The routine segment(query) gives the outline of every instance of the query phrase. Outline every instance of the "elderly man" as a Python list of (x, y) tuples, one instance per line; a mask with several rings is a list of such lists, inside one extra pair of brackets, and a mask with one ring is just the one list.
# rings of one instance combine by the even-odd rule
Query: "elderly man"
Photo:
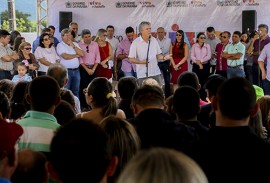
[(78, 98), (79, 96), (80, 74), (79, 71), (79, 60), (78, 58), (84, 55), (83, 51), (82, 51), (77, 43), (71, 41), (71, 30), (67, 29), (63, 29), (61, 32), (62, 42), (59, 43), (57, 47), (57, 52), (60, 57), (60, 63), (64, 65), (67, 68), (68, 72), (68, 82), (66, 86), (66, 88), (71, 90)]

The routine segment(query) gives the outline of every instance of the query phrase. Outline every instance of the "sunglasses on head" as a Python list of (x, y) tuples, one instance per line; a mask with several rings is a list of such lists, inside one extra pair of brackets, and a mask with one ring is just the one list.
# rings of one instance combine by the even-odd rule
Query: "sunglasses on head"
[(89, 53), (89, 46), (86, 46), (86, 52)]
[(26, 50), (31, 50), (33, 48), (23, 48)]

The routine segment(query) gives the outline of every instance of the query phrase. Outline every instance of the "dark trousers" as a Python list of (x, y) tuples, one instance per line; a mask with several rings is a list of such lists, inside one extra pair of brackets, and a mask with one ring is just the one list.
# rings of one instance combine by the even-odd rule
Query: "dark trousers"
[(253, 84), (258, 86), (261, 87), (262, 87), (262, 83), (261, 76), (260, 67), (259, 69), (258, 63), (253, 63), (252, 68), (252, 74)]
[(208, 62), (207, 64), (203, 64), (203, 69), (199, 69), (199, 66), (197, 64), (193, 64), (192, 72), (196, 73), (198, 77), (200, 85), (201, 85), (201, 87), (199, 91), (200, 96), (202, 100), (205, 100), (206, 98), (206, 93), (204, 87), (205, 83), (208, 78), (210, 74), (210, 65)]
[(227, 70), (216, 70), (216, 74), (218, 74), (226, 78), (227, 78)]
[(4, 70), (0, 70), (0, 80), (4, 79), (8, 79), (11, 80), (12, 78), (11, 72), (9, 71)]
[(87, 108), (88, 106), (86, 102), (86, 99), (84, 94), (83, 89), (87, 88), (87, 87), (92, 80), (96, 77), (96, 71), (93, 75), (89, 75), (85, 69), (81, 66), (79, 67), (80, 71), (80, 78), (81, 76), (80, 84), (79, 97), (82, 109), (83, 108)]
[(163, 62), (158, 62), (158, 65), (163, 75), (165, 86), (165, 97), (167, 98), (171, 95), (170, 86), (170, 60), (167, 60)]

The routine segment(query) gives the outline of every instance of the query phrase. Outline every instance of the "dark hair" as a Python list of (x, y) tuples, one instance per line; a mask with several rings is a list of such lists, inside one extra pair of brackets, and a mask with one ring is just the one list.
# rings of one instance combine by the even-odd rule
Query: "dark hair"
[(45, 167), (46, 162), (47, 158), (46, 157), (42, 152), (37, 152), (30, 149), (24, 149), (18, 152), (19, 159), (18, 162), (18, 165), (14, 173), (11, 178), (12, 183), (19, 183), (23, 182), (32, 183), (43, 183), (45, 182), (47, 177), (47, 173)]
[(19, 36), (20, 37), (21, 36), (20, 32), (19, 32), (15, 30), (11, 32), (10, 35), (11, 35), (10, 38), (10, 45), (12, 45), (13, 47), (15, 39)]
[[(61, 181), (65, 183), (84, 182), (89, 182), (97, 183), (101, 181), (105, 174), (112, 156), (108, 144), (108, 137), (99, 125), (90, 120), (79, 118), (72, 120), (67, 124), (59, 128), (56, 133), (52, 140), (50, 148), (50, 160)], [(87, 168), (84, 166), (87, 165)]]
[(18, 37), (16, 38), (15, 39), (13, 49), (15, 51), (18, 53), (19, 51), (19, 47), (22, 42), (23, 39), (26, 39), (23, 37)]
[(72, 105), (69, 103), (63, 100), (61, 100), (59, 104), (57, 106), (54, 111), (54, 115), (57, 120), (57, 123), (61, 125), (61, 126), (66, 124), (76, 117), (76, 114), (74, 109)]
[(61, 100), (63, 100), (67, 102), (74, 108), (75, 106), (75, 102), (73, 93), (69, 90), (65, 88), (61, 88), (60, 92)]
[[(175, 33), (178, 33), (182, 35), (182, 37), (180, 43), (179, 52), (183, 52), (184, 42), (185, 34), (184, 36), (184, 31), (183, 30), (179, 30)], [(177, 43), (177, 39), (176, 38), (174, 45)]]
[(0, 30), (0, 39), (1, 37), (6, 38), (6, 36), (10, 35), (10, 33), (8, 31), (4, 30)]
[(129, 77), (124, 77), (120, 78), (120, 79), (117, 86), (118, 90), (118, 92), (121, 98), (124, 99), (131, 99), (134, 93), (138, 88), (139, 87), (137, 82), (136, 78), (132, 76), (127, 76)]
[(143, 86), (137, 90), (135, 92), (132, 98), (132, 104), (133, 106), (137, 104), (143, 107), (148, 106), (154, 106), (152, 105), (159, 106), (164, 106), (165, 104), (164, 93), (162, 89), (160, 87), (152, 85), (145, 85)]
[(261, 24), (257, 27), (260, 28), (261, 28), (261, 27), (266, 29), (267, 33), (268, 31), (268, 26), (265, 24)]
[(83, 29), (81, 33), (81, 37), (82, 37), (87, 34), (90, 34), (91, 36), (91, 34), (90, 30), (86, 29)]
[(49, 29), (51, 29), (55, 30), (55, 27), (52, 25), (48, 26)]
[[(205, 35), (205, 34), (201, 32), (199, 33), (198, 34), (196, 38), (196, 43), (200, 42), (199, 41), (199, 37), (202, 35), (206, 36)], [(201, 47), (205, 46), (204, 45), (204, 43), (203, 43)]]
[(11, 99), (13, 90), (15, 86), (15, 83), (8, 79), (3, 79), (1, 80), (0, 81), (0, 91), (4, 92), (7, 96), (10, 100)]
[(18, 62), (15, 67), (16, 69), (17, 70), (19, 66), (25, 67), (28, 71), (28, 68), (25, 64), (24, 62)]
[(249, 38), (254, 38), (256, 35), (257, 31), (254, 31), (250, 33)]
[(256, 104), (256, 94), (254, 88), (250, 82), (244, 78), (239, 77), (235, 77), (226, 81), (222, 84), (218, 90), (217, 95), (217, 102), (219, 107), (222, 114), (223, 115), (231, 119), (238, 120), (240, 120), (246, 118), (250, 115), (250, 113)]
[(47, 32), (48, 32), (52, 31), (48, 28), (43, 28), (41, 34), (43, 34)]
[(42, 112), (46, 112), (51, 106), (53, 106), (57, 98), (60, 97), (60, 89), (58, 84), (56, 80), (51, 77), (45, 76), (40, 76), (35, 78), (30, 82), (30, 84), (28, 89), (28, 93), (31, 99), (31, 108), (34, 110)]
[(225, 31), (223, 32), (222, 31), (222, 35), (224, 33), (227, 33), (230, 39), (231, 35), (232, 34), (228, 31)]
[(71, 31), (71, 35), (74, 39), (76, 37), (76, 33), (72, 30)]
[(117, 105), (116, 101), (113, 97), (112, 95), (113, 89), (112, 85), (108, 80), (108, 79), (103, 77), (99, 77), (92, 80), (88, 87), (88, 92), (87, 90), (88, 95), (92, 95), (93, 99), (93, 106), (102, 108), (101, 116), (106, 117), (110, 115), (116, 115), (117, 111)]
[[(43, 45), (44, 37), (47, 36), (50, 38), (50, 34), (44, 33), (42, 34), (41, 34), (39, 42), (39, 46), (43, 48), (45, 48), (44, 43)], [(51, 41), (51, 45), (50, 43), (49, 47), (50, 49), (53, 44)]]
[(130, 33), (134, 33), (134, 29), (133, 28), (129, 26), (129, 27), (126, 28), (125, 32), (126, 34)]
[(245, 31), (244, 30), (241, 34), (241, 37), (244, 33), (245, 34), (247, 35), (247, 39), (248, 40), (244, 41), (241, 39), (240, 41), (242, 42), (249, 43), (250, 38), (249, 37), (249, 32)]
[(177, 81), (178, 87), (183, 86), (190, 86), (197, 90), (201, 89), (200, 88), (200, 85), (199, 80), (196, 74), (197, 73), (186, 71), (179, 75), (179, 76)]
[(207, 27), (206, 31), (207, 29), (207, 32), (211, 32), (215, 31), (214, 27), (210, 26), (211, 27)]
[(9, 100), (7, 96), (4, 92), (0, 91), (0, 112), (2, 115), (2, 116), (4, 119), (8, 117), (10, 110), (10, 104)]
[(193, 118), (196, 117), (199, 112), (200, 106), (200, 97), (197, 90), (189, 86), (183, 86), (175, 90), (173, 97), (173, 107), (175, 111), (175, 112), (180, 120), (188, 120)]
[(226, 78), (220, 75), (216, 74), (209, 76), (207, 80), (205, 85), (205, 89), (209, 91), (208, 92), (209, 97), (216, 96), (218, 88), (226, 81)]
[(114, 26), (110, 25), (108, 25), (106, 29), (107, 31), (108, 29), (109, 28), (113, 28), (111, 29), (115, 30)]
[(19, 81), (14, 88), (11, 100), (11, 113), (9, 118), (14, 120), (18, 119), (24, 115), (30, 108), (29, 104), (26, 101), (25, 97), (27, 92), (27, 88), (29, 84), (29, 82), (27, 81)]
[(238, 35), (240, 39), (241, 35), (241, 32), (240, 31), (236, 31), (232, 34)]
[(48, 69), (47, 71), (47, 75), (53, 77), (58, 83), (61, 89), (62, 88), (63, 88), (65, 84), (66, 80), (68, 77), (68, 72), (66, 68), (66, 67), (59, 63), (55, 63), (57, 64), (51, 64)]
[(117, 179), (120, 174), (124, 169), (129, 160), (133, 158), (135, 154), (139, 151), (140, 145), (140, 140), (137, 133), (135, 129), (129, 122), (115, 116), (109, 116), (100, 122), (101, 129), (102, 128), (108, 136), (108, 138), (109, 142), (108, 142), (110, 150), (111, 151), (113, 156), (117, 156), (118, 158), (118, 163), (117, 168), (113, 176), (109, 177), (109, 181), (107, 182), (116, 182)]

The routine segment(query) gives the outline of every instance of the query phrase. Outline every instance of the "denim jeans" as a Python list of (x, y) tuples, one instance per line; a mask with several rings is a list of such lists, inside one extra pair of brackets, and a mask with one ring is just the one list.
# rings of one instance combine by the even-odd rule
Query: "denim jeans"
[(134, 73), (133, 69), (131, 72), (123, 72), (125, 77), (129, 76), (133, 76), (133, 77), (137, 78), (137, 75), (135, 71)]
[(264, 80), (262, 80), (262, 84), (264, 92), (264, 95), (270, 95), (270, 81), (266, 79)]
[(66, 88), (72, 91), (75, 96), (79, 97), (79, 93), (80, 81), (80, 75), (79, 68), (75, 69), (68, 69), (68, 84), (67, 82)]
[(0, 80), (4, 79), (8, 79), (11, 80), (12, 78), (11, 72), (9, 71), (4, 70), (0, 70)]
[(244, 69), (240, 67), (232, 67), (234, 68), (228, 67), (227, 70), (227, 78), (229, 79), (233, 77), (245, 77)]
[(170, 86), (170, 60), (169, 60), (162, 62), (158, 62), (158, 65), (163, 75), (165, 86), (165, 97), (167, 98), (171, 95)]

